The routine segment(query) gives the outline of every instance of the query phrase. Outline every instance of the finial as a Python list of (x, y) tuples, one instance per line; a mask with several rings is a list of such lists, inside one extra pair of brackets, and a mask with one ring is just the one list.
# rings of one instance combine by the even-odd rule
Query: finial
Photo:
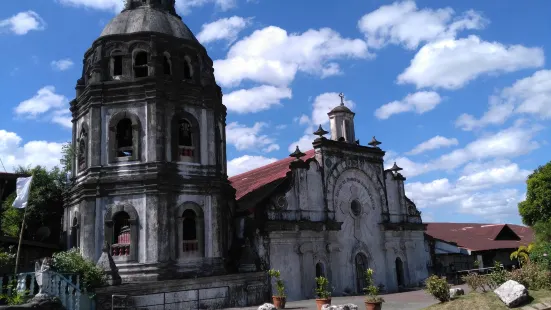
[(323, 129), (320, 123), (319, 128), (312, 134), (319, 136), (321, 138), (326, 134), (328, 134), (328, 132)]
[(305, 156), (307, 154), (302, 153), (300, 150), (298, 145), (297, 144), (296, 149), (293, 153), (288, 156), (293, 157), (297, 158), (296, 159), (295, 161), (299, 161), (301, 157)]
[(393, 172), (397, 172), (403, 170), (401, 167), (397, 166), (396, 162), (394, 162), (394, 164), (389, 170)]
[(378, 148), (378, 145), (383, 144), (374, 137), (376, 136), (373, 136), (372, 140), (368, 144), (373, 147)]
[(339, 93), (339, 97), (341, 98), (341, 106), (344, 106), (344, 97), (345, 99), (344, 93), (340, 92), (342, 93)]

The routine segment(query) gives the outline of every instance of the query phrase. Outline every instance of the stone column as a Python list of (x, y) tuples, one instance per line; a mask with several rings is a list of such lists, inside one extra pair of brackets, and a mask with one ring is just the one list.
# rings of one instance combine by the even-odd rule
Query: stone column
[(140, 247), (143, 246), (145, 247), (145, 257), (144, 262), (151, 263), (158, 262), (159, 254), (159, 246), (158, 242), (159, 238), (159, 207), (158, 209), (159, 201), (159, 197), (155, 194), (147, 194), (145, 200), (145, 218), (143, 219), (145, 228), (145, 242), (140, 242)]
[(94, 197), (88, 200), (84, 200), (80, 202), (80, 210), (82, 218), (85, 219), (82, 223), (81, 228), (81, 234), (86, 237), (83, 238), (81, 246), (82, 255), (86, 258), (91, 260), (95, 260), (96, 248), (96, 242), (95, 233), (96, 229), (95, 225), (96, 213), (96, 203)]
[[(89, 163), (90, 167), (99, 166), (101, 165), (101, 160), (104, 150), (107, 146), (101, 143), (102, 137), (102, 125), (103, 118), (101, 114), (101, 108), (96, 103), (90, 110), (90, 125), (89, 129), (90, 139), (90, 146), (87, 151), (89, 155)], [(75, 141), (76, 144), (76, 138)]]

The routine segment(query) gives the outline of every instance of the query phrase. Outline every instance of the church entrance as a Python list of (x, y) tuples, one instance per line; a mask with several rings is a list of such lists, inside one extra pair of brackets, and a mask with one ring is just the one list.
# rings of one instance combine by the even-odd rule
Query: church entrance
[(399, 288), (404, 287), (404, 277), (403, 264), (402, 260), (398, 257), (395, 261), (396, 269), (396, 273), (398, 286)]
[(367, 257), (362, 253), (358, 253), (355, 258), (356, 278), (356, 283), (357, 293), (360, 294), (364, 292), (364, 287), (365, 289), (367, 285), (365, 277), (365, 273), (368, 268)]

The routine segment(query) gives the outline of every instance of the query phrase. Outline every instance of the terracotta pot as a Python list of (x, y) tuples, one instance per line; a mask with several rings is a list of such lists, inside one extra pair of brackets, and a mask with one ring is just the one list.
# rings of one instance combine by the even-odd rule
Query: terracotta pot
[(366, 308), (366, 310), (381, 310), (382, 306), (382, 303), (380, 302), (375, 303), (373, 302), (365, 302)]
[(322, 306), (326, 304), (331, 304), (331, 298), (324, 298), (320, 299), (316, 299), (317, 310), (321, 310)]
[(278, 309), (284, 309), (285, 307), (286, 301), (286, 297), (276, 296), (272, 296), (274, 306)]

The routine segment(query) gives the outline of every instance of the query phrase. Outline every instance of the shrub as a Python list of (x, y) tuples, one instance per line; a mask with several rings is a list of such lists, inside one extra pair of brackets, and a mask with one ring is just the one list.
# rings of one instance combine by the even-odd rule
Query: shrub
[(74, 248), (67, 251), (55, 253), (53, 256), (53, 268), (60, 273), (66, 273), (79, 275), (82, 281), (82, 287), (88, 290), (105, 285), (106, 283), (106, 277), (104, 271), (98, 267), (91, 261), (84, 258), (80, 253), (79, 249)]
[(426, 279), (425, 283), (426, 287), (426, 291), (434, 297), (441, 302), (449, 301), (450, 297), (449, 291), (450, 287), (445, 277), (440, 277), (433, 275)]
[(323, 277), (317, 277), (315, 278), (317, 286), (315, 290), (316, 294), (319, 299), (326, 299), (331, 297), (331, 293), (329, 290), (329, 282), (327, 278)]
[(537, 242), (533, 247), (530, 253), (530, 261), (538, 264), (546, 269), (551, 271), (551, 242)]
[(278, 293), (277, 297), (285, 297), (285, 290), (284, 283), (280, 278), (280, 272), (281, 271), (272, 269), (268, 271), (268, 275), (273, 279), (275, 279), (276, 289)]
[(492, 289), (497, 288), (508, 280), (508, 276), (507, 271), (506, 271), (501, 263), (495, 260), (494, 265), (494, 270), (488, 275), (490, 279), (490, 283), (489, 283)]
[(475, 273), (470, 273), (462, 277), (462, 279), (469, 287), (472, 291), (477, 291), (477, 290), (482, 288), (482, 278), (479, 274)]
[(17, 280), (13, 279), (6, 284), (6, 291), (9, 293), (4, 293), (0, 294), (0, 300), (5, 300), (7, 304), (8, 305), (12, 306), (13, 305), (19, 305), (23, 304), (32, 297), (28, 296), (29, 291), (28, 290), (20, 292), (16, 290), (17, 284)]
[(547, 289), (551, 289), (551, 272), (547, 270), (543, 267), (539, 265), (532, 262), (530, 262), (517, 269), (513, 270), (508, 274), (508, 278), (512, 280), (516, 281), (522, 284), (528, 288), (534, 290)]
[(375, 285), (373, 278), (373, 270), (370, 268), (364, 272), (364, 276), (366, 281), (367, 287), (363, 289), (366, 293), (367, 294), (366, 298), (366, 302), (379, 303), (384, 302), (384, 300), (382, 297), (378, 296), (379, 292), (379, 288)]

